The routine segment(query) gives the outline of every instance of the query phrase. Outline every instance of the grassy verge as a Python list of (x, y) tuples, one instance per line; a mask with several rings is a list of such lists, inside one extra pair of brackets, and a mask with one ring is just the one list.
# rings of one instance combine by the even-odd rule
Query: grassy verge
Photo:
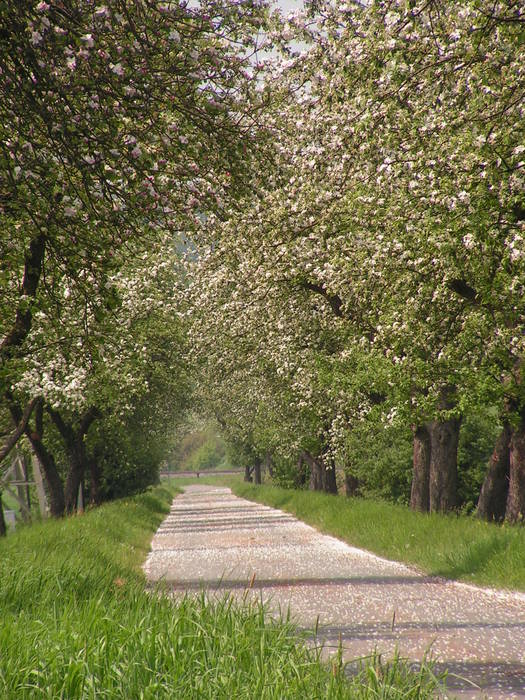
[(318, 654), (301, 643), (288, 621), (273, 622), (259, 605), (239, 606), (228, 598), (211, 605), (202, 598), (187, 598), (175, 604), (167, 598), (146, 593), (141, 568), (152, 535), (167, 511), (174, 489), (166, 484), (152, 491), (61, 521), (48, 521), (24, 528), (0, 541), (0, 696), (6, 700), (123, 698), (151, 700), (166, 698), (223, 700), (234, 698), (278, 700), (300, 698), (436, 698), (436, 682), (428, 668), (415, 675), (400, 661), (384, 666), (376, 659), (349, 682), (339, 659), (330, 668), (319, 661)]
[(348, 499), (315, 492), (288, 490), (266, 485), (256, 486), (236, 480), (229, 483), (236, 494), (292, 513), (302, 520), (355, 546), (363, 548), (385, 557), (415, 565), (428, 573), (487, 586), (525, 591), (525, 528), (521, 526), (501, 526), (485, 523), (473, 517), (450, 515), (429, 515), (412, 512), (408, 508), (383, 502), (361, 499)]

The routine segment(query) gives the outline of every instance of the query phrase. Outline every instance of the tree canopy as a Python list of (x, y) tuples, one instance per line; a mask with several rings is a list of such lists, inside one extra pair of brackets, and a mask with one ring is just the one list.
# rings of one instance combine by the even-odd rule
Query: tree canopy
[[(315, 2), (285, 18), (262, 2), (127, 2), (58, 4), (26, 0), (0, 3), (1, 126), (0, 195), (2, 265), (0, 271), (0, 372), (5, 448), (24, 435), (52, 474), (54, 467), (66, 485), (65, 508), (73, 509), (74, 493), (90, 464), (106, 465), (108, 491), (120, 492), (115, 473), (131, 474), (135, 468), (123, 454), (150, 455), (152, 444), (168, 447), (173, 425), (189, 406), (217, 419), (231, 445), (251, 461), (271, 460), (285, 481), (302, 484), (309, 469), (311, 483), (335, 490), (335, 466), (345, 471), (347, 492), (390, 492), (422, 510), (448, 510), (461, 504), (461, 491), (470, 478), (457, 472), (461, 438), (492, 417), (502, 436), (490, 464), (479, 514), (516, 521), (525, 510), (525, 400), (522, 365), (525, 348), (524, 133), (523, 19), (520, 2), (469, 1)], [(393, 456), (371, 470), (363, 449)], [(146, 435), (149, 448), (137, 449), (136, 434)], [(94, 490), (100, 473), (92, 467)]]

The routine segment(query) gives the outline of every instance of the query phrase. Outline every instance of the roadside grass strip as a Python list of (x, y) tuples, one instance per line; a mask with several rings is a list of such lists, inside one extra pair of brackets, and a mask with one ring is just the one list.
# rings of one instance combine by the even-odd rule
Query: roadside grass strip
[(414, 565), (426, 573), (456, 580), (497, 588), (525, 591), (525, 528), (521, 525), (510, 526), (486, 523), (473, 516), (458, 515), (424, 514), (412, 511), (408, 507), (374, 500), (337, 496), (316, 492), (284, 489), (266, 485), (259, 486), (231, 479), (228, 483), (235, 495), (289, 512), (305, 522), (352, 545), (390, 559)]
[(349, 679), (340, 656), (326, 664), (320, 660), (320, 650), (309, 648), (288, 619), (273, 621), (260, 604), (238, 604), (230, 597), (211, 603), (204, 595), (187, 597), (175, 603), (169, 597), (148, 593), (140, 567), (148, 550), (151, 537), (168, 511), (175, 489), (165, 485), (132, 498), (121, 500), (61, 521), (48, 521), (24, 527), (0, 542), (0, 697), (6, 700), (123, 698), (130, 699), (260, 699), (438, 698), (441, 686), (428, 666), (413, 672), (403, 660), (384, 663), (376, 657), (362, 664), (359, 671)]

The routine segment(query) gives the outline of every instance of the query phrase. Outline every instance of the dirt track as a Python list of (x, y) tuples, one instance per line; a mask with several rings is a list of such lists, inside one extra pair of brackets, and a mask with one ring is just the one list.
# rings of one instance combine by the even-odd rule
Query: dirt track
[(375, 649), (390, 656), (397, 647), (401, 655), (418, 661), (430, 649), (439, 666), (448, 668), (450, 697), (472, 698), (525, 699), (525, 595), (495, 592), (422, 575), (401, 564), (385, 560), (324, 535), (286, 513), (233, 496), (228, 488), (196, 485), (187, 487), (174, 501), (170, 513), (154, 537), (152, 549), (144, 568), (149, 581), (167, 580), (178, 591), (206, 590), (221, 594), (227, 590), (243, 596), (251, 583), (250, 594), (260, 597), (276, 609), (290, 608), (293, 617), (299, 626), (312, 630), (319, 618), (318, 636), (329, 650), (342, 642), (346, 659), (354, 659), (371, 653)]

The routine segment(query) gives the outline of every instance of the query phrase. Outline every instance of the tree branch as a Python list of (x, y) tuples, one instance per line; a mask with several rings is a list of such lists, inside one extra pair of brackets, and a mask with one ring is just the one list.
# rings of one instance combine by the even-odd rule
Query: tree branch
[(20, 300), (12, 328), (0, 342), (0, 360), (5, 360), (12, 353), (13, 349), (19, 347), (24, 341), (31, 329), (32, 317), (32, 311), (29, 301), (35, 298), (41, 274), (45, 251), (46, 238), (44, 233), (38, 233), (31, 241), (24, 260), (24, 273), (20, 290)]
[(309, 291), (319, 294), (325, 298), (329, 304), (335, 316), (339, 318), (345, 318), (342, 309), (343, 303), (340, 297), (327, 291), (323, 285), (311, 282), (307, 280), (302, 280), (298, 283), (301, 287)]
[(464, 299), (479, 306), (479, 296), (475, 289), (466, 283), (465, 280), (459, 279), (452, 279), (447, 282), (447, 286), (450, 290), (454, 292)]
[(27, 405), (15, 429), (8, 438), (5, 444), (0, 450), (0, 462), (3, 461), (14, 447), (20, 438), (24, 433), (31, 415), (36, 405), (41, 399), (40, 397), (36, 397)]
[(101, 417), (101, 413), (99, 409), (95, 406), (91, 406), (87, 411), (83, 417), (80, 424), (79, 433), (79, 437), (83, 437), (88, 431), (91, 425), (96, 419)]

